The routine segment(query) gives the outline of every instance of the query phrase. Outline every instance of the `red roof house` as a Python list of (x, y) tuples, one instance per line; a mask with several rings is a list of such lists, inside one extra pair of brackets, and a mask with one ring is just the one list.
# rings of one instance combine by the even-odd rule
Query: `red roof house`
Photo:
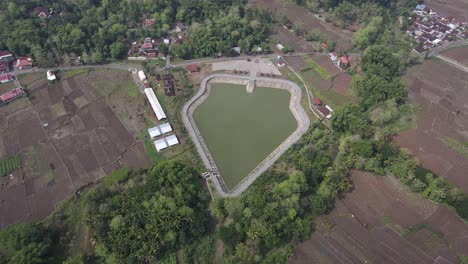
[(191, 64), (186, 67), (186, 68), (189, 73), (193, 73), (198, 72), (198, 68), (196, 64)]
[(153, 48), (153, 44), (151, 42), (147, 42), (143, 44), (142, 44), (141, 48), (144, 49), (151, 49)]
[(16, 88), (4, 94), (0, 95), (0, 100), (4, 102), (8, 101), (16, 97), (18, 97), (26, 93), (24, 91), (22, 88)]
[(315, 97), (314, 96), (313, 100), (316, 105), (321, 105), (322, 103), (319, 98)]
[(9, 82), (13, 80), (13, 78), (11, 74), (3, 74), (5, 75), (0, 75), (0, 83), (5, 83)]
[(4, 62), (0, 61), (0, 72), (6, 71), (9, 70), (9, 66), (8, 62)]
[(32, 66), (32, 59), (27, 57), (19, 57), (16, 62), (15, 67), (21, 70), (22, 69), (31, 68)]
[(8, 50), (1, 50), (0, 53), (0, 60), (7, 60), (11, 58), (12, 60), (13, 58), (13, 57), (12, 53)]
[(337, 65), (342, 68), (346, 68), (349, 67), (350, 62), (349, 61), (349, 57), (348, 55), (344, 55), (340, 57), (337, 62)]
[(147, 27), (154, 25), (155, 21), (154, 19), (145, 19), (145, 26), (149, 26)]

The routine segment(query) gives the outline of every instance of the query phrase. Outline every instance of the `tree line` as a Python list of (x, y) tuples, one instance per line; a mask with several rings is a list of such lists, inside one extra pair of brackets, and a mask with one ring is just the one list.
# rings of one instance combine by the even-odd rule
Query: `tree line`
[[(70, 64), (79, 56), (87, 63), (98, 63), (122, 58), (132, 42), (137, 41), (141, 42), (145, 37), (158, 38), (165, 37), (177, 21), (189, 25), (189, 41), (176, 48), (174, 53), (182, 58), (212, 56), (218, 53), (227, 54), (233, 46), (239, 46), (245, 51), (249, 51), (255, 46), (265, 46), (265, 42), (272, 17), (267, 11), (244, 10), (244, 1), (217, 0), (172, 0), (150, 1), (145, 0), (123, 1), (82, 1), (78, 0), (64, 1), (19, 1), (8, 0), (0, 2), (0, 49), (8, 49), (17, 56), (31, 56), (38, 65), (47, 66), (59, 63)], [(45, 8), (48, 17), (38, 17), (37, 7)], [(146, 18), (155, 20), (153, 26), (143, 27), (143, 22)]]

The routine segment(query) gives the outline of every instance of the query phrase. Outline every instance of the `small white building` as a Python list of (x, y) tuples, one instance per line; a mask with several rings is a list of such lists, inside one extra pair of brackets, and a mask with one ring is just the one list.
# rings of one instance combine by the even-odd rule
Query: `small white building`
[(174, 131), (169, 123), (165, 123), (158, 126), (153, 127), (148, 129), (148, 132), (151, 138), (154, 138), (172, 131)]
[(46, 73), (48, 82), (49, 81), (53, 81), (56, 80), (56, 76), (54, 72), (50, 70), (49, 69)]
[(162, 150), (174, 145), (179, 144), (179, 142), (176, 135), (174, 134), (171, 135), (158, 140), (154, 141), (154, 144), (158, 152), (161, 150)]
[(138, 71), (138, 76), (141, 81), (142, 81), (146, 80), (146, 76), (144, 72), (142, 71)]
[(277, 44), (276, 47), (278, 50), (282, 51), (285, 47), (281, 44)]
[(178, 144), (179, 144), (179, 142), (176, 135), (174, 134), (171, 135), (165, 138), (168, 144), (168, 146), (172, 146)]

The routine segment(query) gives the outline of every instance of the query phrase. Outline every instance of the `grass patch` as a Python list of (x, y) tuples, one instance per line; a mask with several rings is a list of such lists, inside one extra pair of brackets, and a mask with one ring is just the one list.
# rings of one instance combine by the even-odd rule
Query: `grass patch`
[(305, 55), (304, 59), (312, 69), (316, 72), (322, 77), (325, 79), (331, 80), (332, 78), (332, 77), (328, 72), (328, 71), (323, 68), (312, 59), (306, 56)]
[(66, 71), (67, 75), (67, 77), (71, 77), (81, 74), (85, 73), (89, 73), (95, 69), (91, 68), (79, 68), (77, 69), (71, 69)]
[(155, 164), (156, 164), (164, 159), (162, 155), (159, 154), (156, 149), (154, 145), (153, 141), (148, 138), (147, 137), (144, 141), (145, 147), (149, 156), (153, 162)]
[(136, 85), (132, 85), (128, 88), (127, 92), (128, 96), (132, 98), (134, 98), (138, 96), (139, 92), (138, 87)]
[(462, 142), (452, 138), (446, 137), (445, 136), (440, 138), (440, 140), (447, 146), (451, 149), (468, 158), (468, 142)]
[(432, 226), (425, 224), (420, 224), (410, 228), (408, 233), (405, 236), (405, 238), (412, 242), (417, 244), (423, 251), (428, 252), (433, 252), (447, 245), (447, 243), (444, 238), (443, 234), (433, 229)]
[(0, 176), (4, 176), (20, 168), (21, 166), (21, 164), (20, 157), (17, 155), (0, 161)]

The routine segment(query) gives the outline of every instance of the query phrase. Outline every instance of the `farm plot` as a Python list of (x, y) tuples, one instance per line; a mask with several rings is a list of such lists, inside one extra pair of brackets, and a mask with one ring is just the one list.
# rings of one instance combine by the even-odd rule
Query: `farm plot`
[(20, 168), (21, 164), (21, 162), (19, 156), (16, 155), (16, 156), (5, 159), (0, 161), (0, 176), (4, 176)]
[[(24, 202), (28, 205), (27, 219), (34, 220), (44, 219), (54, 208), (55, 204), (68, 197), (82, 187), (101, 178), (111, 170), (122, 167), (142, 168), (151, 166), (151, 162), (141, 143), (135, 139), (136, 134), (127, 128), (127, 124), (134, 124), (128, 113), (138, 111), (132, 111), (136, 101), (128, 98), (128, 89), (132, 88), (133, 82), (127, 72), (115, 71), (97, 70), (63, 79), (51, 85), (47, 84), (36, 86), (31, 92), (31, 105), (22, 110), (6, 115), (8, 126), (2, 131), (0, 143), (1, 158), (20, 154), (24, 182), (13, 186), (0, 190), (0, 196), (17, 185), (15, 195), (23, 198), (7, 201), (14, 207), (16, 202), (21, 207)], [(22, 212), (16, 217), (1, 219), (0, 227), (25, 220)], [(10, 207), (0, 205), (0, 215), (6, 214)], [(141, 97), (139, 103), (144, 104), (143, 97), (136, 93), (135, 98)], [(145, 127), (146, 130), (147, 122), (131, 128)], [(115, 98), (110, 99), (109, 95), (114, 92)], [(121, 121), (120, 117), (119, 112), (127, 123)], [(116, 103), (109, 107), (109, 101)], [(118, 96), (115, 92), (121, 92)]]
[(468, 66), (468, 46), (463, 47), (455, 48), (442, 52), (442, 55), (457, 61), (467, 66)]
[[(468, 226), (455, 213), (440, 205), (435, 204), (413, 193), (395, 179), (390, 177), (374, 176), (363, 172), (353, 171), (351, 178), (355, 187), (353, 191), (345, 196), (328, 216), (321, 218), (317, 223), (317, 230), (311, 238), (299, 245), (291, 259), (293, 263), (306, 263), (300, 260), (308, 259), (308, 263), (433, 263), (439, 261), (443, 263), (458, 263), (458, 255), (464, 255), (468, 254), (468, 248), (461, 246), (468, 241)], [(455, 226), (449, 230), (446, 226)]]
[[(310, 12), (306, 8), (281, 0), (250, 0), (248, 5), (262, 9), (268, 9), (279, 17), (285, 15), (295, 24), (302, 24), (304, 29), (311, 32), (311, 29), (319, 29), (328, 39), (337, 43), (336, 50), (346, 50), (352, 47), (353, 41), (352, 32), (340, 29), (329, 23), (323, 21)], [(288, 32), (289, 39), (294, 39), (290, 36), (296, 35), (292, 32)], [(287, 41), (287, 38), (283, 39)]]
[(336, 66), (332, 65), (331, 69), (337, 69), (339, 73), (336, 77), (333, 78), (333, 73), (328, 72), (327, 69), (321, 67), (315, 60), (318, 56), (313, 56), (312, 58), (294, 57), (289, 57), (286, 59), (291, 66), (301, 75), (308, 86), (312, 91), (313, 95), (320, 98), (325, 103), (331, 105), (332, 107), (336, 107), (348, 104), (353, 102), (357, 102), (358, 98), (349, 93), (347, 88), (351, 85), (351, 78), (347, 73), (339, 71)]
[(409, 92), (411, 99), (420, 105), (421, 109), (418, 119), (417, 128), (399, 134), (396, 138), (397, 144), (406, 149), (420, 161), (423, 167), (430, 169), (440, 176), (446, 177), (457, 186), (468, 192), (468, 179), (465, 174), (468, 169), (468, 159), (444, 143), (444, 139), (452, 139), (462, 143), (468, 141), (468, 111), (465, 104), (468, 99), (468, 76), (463, 72), (439, 60), (429, 60), (411, 70), (405, 77), (409, 87)]
[(349, 73), (344, 72), (340, 73), (334, 77), (332, 86), (332, 90), (338, 93), (345, 95), (349, 94), (351, 87), (352, 77), (348, 74)]
[(468, 2), (464, 0), (425, 0), (425, 4), (430, 8), (435, 10), (439, 15), (444, 16), (451, 16), (458, 20), (468, 21)]
[(271, 37), (276, 40), (281, 44), (290, 48), (294, 49), (295, 52), (313, 52), (314, 50), (312, 46), (306, 41), (302, 38), (297, 36), (295, 33), (288, 30), (281, 26), (276, 26), (274, 32)]

